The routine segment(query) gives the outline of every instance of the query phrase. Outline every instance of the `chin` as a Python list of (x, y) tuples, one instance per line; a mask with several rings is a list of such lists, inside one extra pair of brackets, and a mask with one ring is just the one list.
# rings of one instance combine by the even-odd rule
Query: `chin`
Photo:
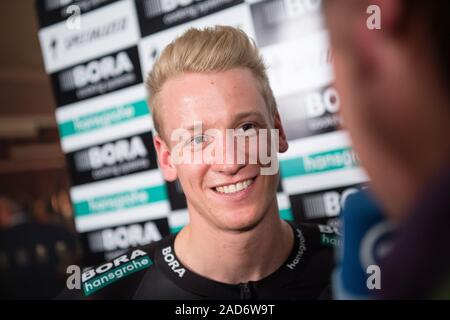
[[(227, 216), (226, 222), (222, 219), (221, 223), (226, 230), (239, 232), (243, 232), (253, 230), (262, 221), (264, 216), (255, 212), (253, 212), (238, 210), (241, 212), (235, 212)], [(246, 212), (246, 214), (243, 213)]]

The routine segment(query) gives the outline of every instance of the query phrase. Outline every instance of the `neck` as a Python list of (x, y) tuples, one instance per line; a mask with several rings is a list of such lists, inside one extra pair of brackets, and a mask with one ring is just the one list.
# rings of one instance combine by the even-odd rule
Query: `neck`
[(198, 215), (190, 211), (191, 221), (177, 236), (175, 242), (175, 252), (182, 263), (192, 271), (204, 277), (220, 282), (230, 284), (236, 284), (259, 280), (269, 275), (275, 271), (283, 264), (290, 254), (294, 240), (294, 236), (291, 228), (286, 222), (281, 220), (278, 215), (278, 207), (276, 199), (265, 216), (253, 229), (246, 231), (232, 231), (219, 229)]

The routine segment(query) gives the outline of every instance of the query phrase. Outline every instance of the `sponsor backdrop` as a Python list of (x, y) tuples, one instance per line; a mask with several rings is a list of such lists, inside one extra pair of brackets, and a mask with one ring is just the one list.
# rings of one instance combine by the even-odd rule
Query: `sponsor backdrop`
[(39, 36), (46, 71), (51, 79), (56, 103), (56, 117), (72, 183), (71, 191), (76, 227), (81, 236), (88, 263), (96, 263), (113, 257), (132, 247), (149, 243), (177, 231), (188, 222), (185, 197), (179, 183), (165, 183), (159, 170), (152, 142), (153, 129), (144, 82), (155, 60), (166, 45), (189, 27), (202, 27), (220, 24), (239, 27), (256, 41), (267, 63), (270, 79), (290, 143), (290, 151), (280, 156), (281, 179), (278, 191), (281, 218), (289, 220), (336, 224), (343, 204), (348, 195), (363, 187), (368, 178), (359, 166), (346, 133), (338, 129), (341, 121), (338, 115), (340, 101), (332, 82), (331, 58), (327, 35), (320, 13), (321, 2), (317, 0), (263, 0), (259, 1), (223, 0), (37, 0), (36, 7), (40, 22)]

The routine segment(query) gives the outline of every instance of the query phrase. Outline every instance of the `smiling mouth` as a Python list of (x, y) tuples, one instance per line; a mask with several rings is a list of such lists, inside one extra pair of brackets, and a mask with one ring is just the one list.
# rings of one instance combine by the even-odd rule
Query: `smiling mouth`
[(224, 194), (230, 194), (239, 192), (246, 189), (251, 185), (252, 185), (256, 178), (252, 178), (244, 181), (239, 182), (235, 184), (231, 184), (222, 186), (220, 186), (213, 188), (213, 190), (219, 193)]

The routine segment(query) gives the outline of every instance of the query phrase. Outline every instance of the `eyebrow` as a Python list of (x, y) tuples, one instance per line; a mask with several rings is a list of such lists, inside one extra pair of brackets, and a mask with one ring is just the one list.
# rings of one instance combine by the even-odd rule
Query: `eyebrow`
[[(255, 117), (259, 119), (260, 120), (265, 121), (265, 119), (263, 115), (259, 112), (253, 111), (250, 111), (246, 112), (241, 112), (236, 115), (232, 123), (234, 124), (238, 122), (243, 119), (251, 117)], [(193, 131), (197, 128), (204, 127), (208, 128), (210, 126), (206, 125), (200, 124), (194, 124), (196, 125), (191, 125), (184, 128), (185, 130), (189, 131)]]
[(242, 112), (237, 114), (234, 121), (237, 122), (241, 120), (252, 116), (258, 118), (262, 120), (265, 120), (263, 115), (259, 112), (253, 111), (249, 111), (247, 112)]
[(183, 128), (188, 131), (193, 131), (197, 128), (199, 128), (203, 127), (203, 124), (196, 124), (194, 125), (193, 125)]

